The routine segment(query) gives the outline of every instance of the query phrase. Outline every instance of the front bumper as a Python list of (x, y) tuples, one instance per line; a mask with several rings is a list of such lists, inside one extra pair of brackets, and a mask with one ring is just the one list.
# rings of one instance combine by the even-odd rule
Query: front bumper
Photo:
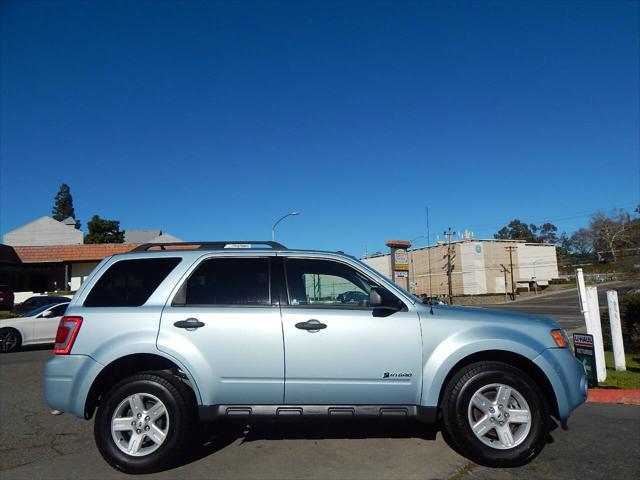
[(587, 379), (583, 365), (574, 357), (568, 348), (550, 348), (543, 351), (539, 356), (534, 359), (534, 363), (545, 373), (551, 384), (555, 394), (558, 406), (558, 411), (560, 420), (566, 420), (574, 409), (586, 401), (588, 389)]
[(102, 369), (102, 365), (88, 355), (57, 355), (45, 364), (44, 373), (44, 392), (45, 400), (51, 408), (65, 412), (71, 413), (84, 419), (85, 404), (88, 393), (94, 380)]

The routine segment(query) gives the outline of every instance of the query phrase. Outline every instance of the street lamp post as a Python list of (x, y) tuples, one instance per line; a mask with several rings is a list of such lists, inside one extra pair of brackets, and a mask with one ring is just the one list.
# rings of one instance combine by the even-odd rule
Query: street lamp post
[(276, 227), (281, 221), (290, 216), (295, 216), (300, 215), (300, 212), (296, 211), (295, 211), (288, 213), (283, 216), (276, 221), (276, 222), (272, 224), (272, 241), (275, 241), (275, 229)]

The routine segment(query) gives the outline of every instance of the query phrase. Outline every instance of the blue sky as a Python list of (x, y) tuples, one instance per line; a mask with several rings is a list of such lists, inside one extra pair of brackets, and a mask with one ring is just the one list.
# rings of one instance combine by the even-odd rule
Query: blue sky
[(587, 223), (589, 211), (622, 207), (631, 210), (640, 200), (640, 6), (633, 1), (502, 2), (123, 2), (3, 1), (0, 10), (0, 233), (5, 233), (42, 215), (49, 215), (60, 182), (70, 184), (77, 216), (84, 225), (93, 214), (120, 221), (124, 229), (158, 228), (187, 240), (269, 238), (271, 222), (290, 210), (303, 212), (279, 224), (277, 238), (291, 247), (338, 249), (357, 255), (382, 249), (388, 238), (411, 239), (426, 232), (425, 206), (429, 206), (432, 237), (450, 227), (488, 237), (513, 218), (536, 223), (551, 221), (567, 232)]

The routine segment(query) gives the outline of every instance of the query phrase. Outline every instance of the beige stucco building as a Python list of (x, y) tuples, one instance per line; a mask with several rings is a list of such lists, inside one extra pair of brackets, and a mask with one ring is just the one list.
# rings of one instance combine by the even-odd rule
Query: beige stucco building
[[(529, 290), (546, 287), (551, 279), (558, 277), (558, 270), (555, 245), (534, 243), (526, 243), (526, 241), (465, 239), (451, 242), (452, 288), (454, 296), (468, 295), (497, 294), (511, 292), (510, 257), (510, 246), (513, 265), (513, 280), (517, 290)], [(444, 296), (448, 295), (448, 278), (447, 274), (448, 252), (448, 244), (440, 243), (436, 245), (409, 250), (409, 258), (410, 270), (407, 278), (396, 279), (397, 283), (418, 295), (433, 295)], [(361, 260), (391, 279), (390, 254), (366, 257)]]

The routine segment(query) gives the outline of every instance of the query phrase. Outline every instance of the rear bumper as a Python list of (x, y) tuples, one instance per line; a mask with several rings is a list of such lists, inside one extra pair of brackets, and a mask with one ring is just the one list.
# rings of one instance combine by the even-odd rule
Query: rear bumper
[(84, 419), (85, 404), (87, 396), (93, 381), (104, 366), (92, 358), (84, 355), (58, 355), (45, 364), (44, 373), (44, 394), (47, 404), (54, 409), (73, 414)]
[(561, 420), (566, 420), (570, 415), (573, 410), (586, 401), (588, 388), (585, 371), (583, 366), (571, 353), (570, 349), (550, 348), (543, 351), (539, 356), (534, 359), (534, 363), (546, 374), (554, 390), (558, 406), (558, 412)]

